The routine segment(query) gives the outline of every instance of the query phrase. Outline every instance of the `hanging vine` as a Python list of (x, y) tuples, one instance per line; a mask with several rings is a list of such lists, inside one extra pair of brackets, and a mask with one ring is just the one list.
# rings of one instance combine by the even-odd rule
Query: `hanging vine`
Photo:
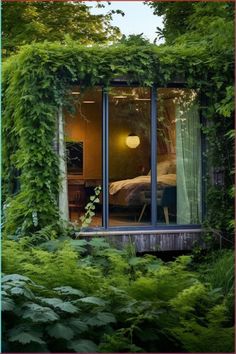
[[(228, 230), (229, 221), (232, 217), (232, 199), (228, 190), (232, 184), (232, 176), (230, 170), (232, 163), (232, 139), (226, 134), (232, 129), (233, 99), (233, 82), (232, 78), (233, 66), (233, 53), (226, 53), (224, 58), (218, 58), (216, 53), (211, 53), (203, 47), (165, 46), (157, 46), (148, 44), (140, 46), (121, 44), (107, 47), (99, 46), (87, 47), (71, 42), (64, 45), (45, 43), (25, 46), (20, 53), (4, 63), (3, 77), (3, 197), (5, 205), (5, 230), (8, 235), (23, 234), (30, 234), (52, 224), (55, 228), (60, 229), (60, 218), (57, 202), (60, 185), (58, 162), (58, 157), (53, 148), (53, 143), (56, 127), (56, 116), (59, 105), (69, 105), (67, 91), (74, 85), (79, 85), (84, 88), (100, 85), (107, 87), (114, 78), (123, 77), (129, 82), (135, 82), (141, 86), (150, 86), (154, 83), (161, 87), (166, 87), (169, 82), (176, 83), (184, 80), (189, 88), (199, 89), (205, 100), (205, 104), (201, 107), (202, 115), (206, 121), (213, 122), (203, 129), (208, 141), (207, 156), (210, 165), (224, 167), (226, 187), (212, 187), (208, 189), (208, 199), (210, 203), (208, 218), (211, 225), (220, 229)], [(20, 190), (16, 192), (15, 183), (17, 170), (19, 174)]]

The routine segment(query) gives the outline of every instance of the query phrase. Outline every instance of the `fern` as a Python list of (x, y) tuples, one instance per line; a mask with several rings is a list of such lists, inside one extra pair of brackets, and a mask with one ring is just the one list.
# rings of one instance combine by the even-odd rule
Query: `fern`
[[(8, 240), (4, 241), (3, 260), (5, 274), (2, 279), (2, 308), (5, 320), (3, 338), (9, 351), (33, 352), (32, 351), (60, 352), (96, 350), (96, 351), (157, 352), (206, 352), (212, 350), (226, 352), (233, 349), (233, 324), (229, 309), (229, 296), (232, 292), (223, 290), (220, 278), (214, 277), (214, 285), (209, 279), (209, 273), (202, 269), (200, 274), (194, 271), (192, 258), (188, 256), (179, 257), (173, 262), (165, 263), (153, 256), (136, 257), (130, 249), (120, 251), (110, 247), (107, 241), (101, 238), (95, 239), (87, 245), (86, 241), (78, 239), (74, 245), (68, 240), (60, 240), (60, 245), (53, 250), (48, 251), (40, 246), (31, 248), (23, 237), (19, 242)], [(215, 269), (216, 260), (208, 268)], [(14, 261), (8, 257), (12, 254), (14, 249)], [(16, 274), (16, 264), (20, 274)], [(232, 289), (228, 286), (223, 289)], [(222, 264), (228, 264), (226, 260)]]

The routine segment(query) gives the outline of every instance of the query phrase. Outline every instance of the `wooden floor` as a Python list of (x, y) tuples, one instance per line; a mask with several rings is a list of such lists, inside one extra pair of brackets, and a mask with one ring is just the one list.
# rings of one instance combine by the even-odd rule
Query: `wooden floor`
[[(144, 219), (140, 222), (137, 221), (138, 219), (139, 214), (135, 215), (137, 214), (132, 215), (125, 213), (121, 214), (117, 214), (113, 213), (115, 214), (110, 214), (109, 221), (109, 225), (110, 227), (121, 226), (137, 226), (135, 227), (143, 226), (147, 226), (152, 225), (150, 221)], [(102, 225), (102, 217), (101, 215), (98, 215), (94, 216), (90, 225), (90, 227), (101, 227)], [(79, 225), (82, 223), (79, 219), (79, 217), (83, 215), (82, 212), (79, 216), (77, 212), (72, 212), (71, 215), (71, 222), (73, 222)], [(157, 224), (162, 225), (166, 225), (163, 219)], [(172, 222), (171, 221), (169, 225), (174, 225), (177, 223)]]
[[(150, 222), (145, 221), (145, 220), (141, 222), (137, 222), (138, 217), (137, 216), (135, 221), (135, 216), (121, 215), (117, 215), (113, 214), (115, 215), (110, 215), (109, 222), (109, 226), (113, 227), (114, 226), (146, 226), (150, 224)], [(93, 217), (92, 222), (90, 225), (92, 227), (101, 227), (102, 225), (102, 219), (101, 215), (99, 215)], [(71, 221), (76, 223), (81, 224), (78, 213), (72, 212), (71, 215)]]

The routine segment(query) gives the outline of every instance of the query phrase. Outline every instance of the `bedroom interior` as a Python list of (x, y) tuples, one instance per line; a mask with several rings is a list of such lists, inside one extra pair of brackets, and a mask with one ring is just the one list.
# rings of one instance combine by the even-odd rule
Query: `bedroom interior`
[[(151, 122), (150, 118), (151, 104), (151, 88), (131, 87), (112, 87), (109, 91), (109, 157), (109, 226), (138, 226), (151, 224), (151, 175), (150, 170), (151, 148)], [(197, 94), (192, 90), (169, 88), (157, 89), (157, 194), (156, 198), (158, 224), (184, 224), (197, 223), (201, 220), (200, 179), (200, 150), (196, 147), (200, 145), (200, 128), (197, 107), (194, 103)], [(75, 112), (71, 113), (64, 111), (65, 119), (65, 135), (67, 154), (67, 177), (68, 185), (69, 217), (72, 222), (78, 222), (90, 197), (93, 193), (95, 187), (102, 184), (102, 118), (103, 112), (102, 87), (97, 87), (83, 92), (77, 87), (70, 92), (74, 102)], [(92, 227), (101, 227), (103, 223), (102, 218), (102, 196), (96, 208), (92, 222)], [(130, 136), (137, 142), (133, 147), (128, 146), (127, 141)]]

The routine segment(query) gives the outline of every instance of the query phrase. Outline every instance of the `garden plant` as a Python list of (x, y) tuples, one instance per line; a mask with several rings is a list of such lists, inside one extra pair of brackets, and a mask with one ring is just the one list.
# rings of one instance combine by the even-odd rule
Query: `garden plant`
[[(109, 26), (110, 15), (105, 18), (109, 34), (102, 27), (91, 43), (89, 33), (77, 39), (60, 32), (57, 38), (48, 38), (40, 28), (50, 32), (53, 21), (44, 26), (44, 13), (40, 5), (25, 4), (19, 8), (19, 16), (27, 21), (27, 16), (40, 19), (40, 26), (34, 22), (32, 37), (36, 42), (28, 44), (16, 27), (15, 41), (7, 35), (11, 24), (11, 11), (4, 19), (4, 55), (9, 57), (3, 64), (2, 86), (3, 166), (2, 191), (3, 199), (2, 284), (3, 352), (223, 352), (234, 352), (234, 302), (233, 203), (234, 189), (233, 185), (234, 91), (234, 11), (232, 2), (149, 2), (155, 14), (164, 16), (164, 29), (157, 32), (167, 41), (161, 45), (151, 44), (140, 35), (120, 38), (119, 30)], [(84, 212), (80, 227), (76, 228), (62, 220), (58, 206), (58, 195), (61, 185), (58, 156), (55, 150), (55, 139), (58, 109), (63, 106), (70, 110), (74, 105), (69, 91), (75, 84), (83, 90), (100, 85), (107, 91), (112, 80), (121, 77), (145, 87), (167, 87), (169, 82), (184, 82), (187, 88), (194, 88), (198, 94), (205, 152), (203, 159), (206, 170), (204, 177), (205, 220), (202, 226), (206, 236), (207, 250), (195, 248), (190, 255), (183, 255), (164, 263), (159, 254), (136, 255), (135, 246), (130, 243), (125, 249), (116, 249), (108, 238), (94, 237), (88, 240), (78, 236), (78, 231), (87, 227), (91, 221), (100, 191), (98, 187)], [(221, 169), (224, 183), (214, 184), (214, 171)], [(87, 12), (86, 7), (77, 7), (79, 19)], [(14, 10), (11, 4), (4, 4), (4, 11)], [(76, 26), (76, 34), (83, 33)], [(62, 12), (58, 2), (57, 11)], [(28, 16), (22, 15), (26, 8)], [(102, 21), (97, 19), (97, 27)]]

